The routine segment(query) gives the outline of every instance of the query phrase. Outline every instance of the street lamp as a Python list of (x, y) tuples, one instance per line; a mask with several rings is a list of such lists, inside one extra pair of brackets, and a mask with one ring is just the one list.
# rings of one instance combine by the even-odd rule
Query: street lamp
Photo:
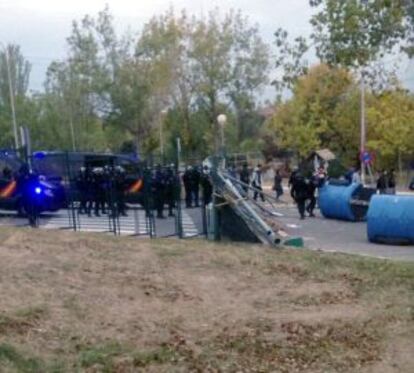
[[(362, 158), (365, 151), (366, 143), (366, 125), (365, 102), (365, 81), (364, 70), (363, 66), (361, 70), (360, 93), (361, 91), (360, 98), (360, 102), (361, 100), (360, 106), (361, 110), (360, 111), (360, 147), (361, 169), (361, 180), (364, 185), (366, 181), (366, 173), (365, 164)], [(368, 2), (367, 0), (360, 0), (361, 6), (366, 7)], [(365, 25), (363, 25), (364, 30), (365, 32)]]
[(164, 121), (168, 111), (167, 109), (163, 109), (160, 114), (161, 114), (159, 126), (160, 146), (160, 150), (162, 163), (164, 160), (164, 144), (163, 127)]
[(12, 113), (12, 121), (14, 137), (16, 151), (19, 147), (18, 136), (17, 125), (15, 109), (14, 96), (14, 92), (12, 83), (10, 67), (8, 50), (4, 45), (4, 44), (0, 42), (0, 46), (2, 46), (5, 57), (6, 65), (8, 80), (9, 90), (10, 102)]
[(224, 114), (220, 114), (219, 116), (218, 114), (217, 121), (218, 122), (220, 129), (221, 145), (222, 151), (224, 151), (225, 143), (224, 128), (227, 121), (227, 116)]

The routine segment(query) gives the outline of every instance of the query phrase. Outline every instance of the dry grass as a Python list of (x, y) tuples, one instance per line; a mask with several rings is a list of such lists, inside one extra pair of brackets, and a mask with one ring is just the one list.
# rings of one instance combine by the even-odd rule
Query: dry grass
[(414, 265), (335, 254), (288, 250), (277, 251), (258, 246), (238, 245), (217, 245), (203, 241), (147, 240), (65, 232), (50, 232), (22, 229), (0, 228), (0, 372), (7, 372), (222, 372), (413, 372), (414, 366)]

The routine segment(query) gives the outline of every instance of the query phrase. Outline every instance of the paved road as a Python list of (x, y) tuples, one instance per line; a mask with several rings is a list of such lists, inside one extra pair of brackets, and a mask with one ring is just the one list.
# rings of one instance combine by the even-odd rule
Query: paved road
[[(146, 218), (144, 209), (136, 208), (128, 209), (128, 216), (119, 218), (119, 228), (117, 229), (121, 235), (150, 236), (150, 221)], [(93, 216), (79, 215), (77, 213), (75, 218), (76, 222), (77, 230), (85, 232), (94, 232), (111, 233), (114, 231), (113, 222), (106, 214), (99, 217)], [(39, 221), (39, 227), (45, 229), (73, 229), (73, 219), (72, 212), (63, 208), (57, 212), (53, 213), (42, 214)], [(194, 237), (202, 233), (201, 214), (201, 209), (182, 209), (182, 218), (183, 234), (185, 238)], [(155, 219), (155, 235), (159, 237), (177, 236), (177, 222), (174, 216), (164, 219)], [(26, 218), (17, 217), (15, 213), (0, 210), (0, 225), (26, 226), (28, 222)]]
[(353, 254), (357, 254), (390, 259), (414, 261), (414, 246), (399, 246), (376, 244), (370, 243), (367, 238), (366, 227), (366, 222), (347, 222), (324, 219), (318, 212), (316, 218), (307, 218), (303, 221), (298, 218), (298, 213), (295, 206), (282, 206), (277, 210), (284, 214), (279, 220), (286, 224), (290, 234), (304, 237), (306, 247), (314, 249), (321, 249), (327, 251), (338, 251)]
[[(414, 246), (397, 246), (373, 244), (368, 242), (366, 231), (366, 223), (361, 222), (355, 223), (323, 219), (318, 213), (316, 218), (308, 218), (303, 221), (299, 219), (295, 206), (279, 204), (276, 210), (284, 215), (277, 219), (286, 225), (290, 234), (294, 236), (300, 236), (304, 238), (306, 247), (328, 251), (334, 251), (400, 260), (414, 261)], [(149, 236), (149, 230), (148, 223), (143, 209), (129, 210), (128, 217), (120, 218), (121, 227), (120, 234), (125, 235)], [(184, 237), (192, 237), (202, 235), (203, 227), (201, 208), (182, 209)], [(80, 214), (80, 231), (109, 232), (111, 228), (111, 222), (106, 215), (99, 217), (87, 217)], [(56, 213), (43, 216), (40, 221), (40, 227), (48, 229), (61, 229), (70, 227), (70, 213), (66, 210), (62, 210)], [(166, 237), (176, 235), (176, 218), (169, 218), (161, 220), (155, 219), (155, 228), (157, 237)], [(28, 224), (26, 219), (18, 218), (9, 213), (0, 211), (0, 225), (13, 225), (22, 226)]]

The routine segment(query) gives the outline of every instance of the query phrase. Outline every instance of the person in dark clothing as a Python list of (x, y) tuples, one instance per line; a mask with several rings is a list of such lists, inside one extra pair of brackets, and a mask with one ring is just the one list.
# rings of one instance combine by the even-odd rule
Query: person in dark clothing
[(253, 176), (252, 185), (254, 189), (255, 187), (254, 196), (254, 200), (256, 201), (259, 194), (261, 199), (264, 203), (265, 199), (263, 193), (261, 193), (262, 189), (262, 168), (260, 164), (258, 164), (254, 171)]
[(307, 184), (308, 188), (308, 203), (306, 206), (306, 210), (308, 213), (310, 217), (315, 217), (314, 212), (314, 210), (316, 206), (316, 199), (315, 194), (319, 181), (318, 175), (314, 175), (308, 180)]
[(380, 175), (377, 181), (377, 189), (379, 192), (379, 194), (386, 194), (387, 189), (388, 185), (388, 181), (387, 176), (385, 171), (381, 171), (380, 174)]
[(171, 166), (167, 168), (165, 176), (165, 200), (168, 206), (168, 215), (169, 217), (173, 217), (175, 216), (173, 211), (175, 207), (175, 202), (177, 194), (177, 179), (174, 170), (174, 165), (171, 165)]
[(4, 179), (7, 180), (11, 180), (13, 176), (12, 170), (8, 167), (6, 166), (3, 170), (2, 174)]
[(94, 206), (94, 212), (95, 216), (100, 217), (100, 210), (104, 214), (106, 214), (105, 201), (104, 169), (100, 167), (97, 167), (92, 170), (92, 191)]
[(305, 219), (305, 204), (308, 197), (308, 185), (305, 179), (298, 171), (292, 181), (291, 195), (297, 204), (299, 213), (302, 220)]
[(210, 179), (208, 167), (204, 166), (200, 181), (201, 187), (202, 188), (203, 200), (204, 206), (208, 205), (212, 200), (213, 187)]
[(117, 166), (115, 169), (114, 182), (115, 195), (116, 211), (119, 215), (126, 217), (127, 216), (124, 190), (126, 185), (125, 171), (122, 166)]
[(193, 202), (194, 200), (195, 207), (199, 207), (199, 193), (200, 177), (201, 175), (197, 167), (194, 167), (190, 174), (190, 187), (192, 198)]
[(288, 187), (291, 188), (292, 188), (297, 172), (298, 174), (298, 169), (296, 168), (291, 172), (288, 182)]
[(29, 221), (29, 225), (36, 228), (38, 219), (40, 208), (39, 194), (36, 192), (38, 180), (38, 176), (32, 172), (27, 164), (23, 164), (19, 171), (17, 178), (20, 191), (22, 198), (21, 202), (23, 210), (27, 216)]
[(247, 162), (243, 164), (243, 167), (240, 173), (240, 181), (247, 185), (242, 185), (242, 187), (243, 191), (247, 194), (249, 189), (248, 186), (249, 184), (250, 186), (250, 175)]
[(143, 191), (144, 195), (143, 202), (142, 204), (146, 214), (146, 217), (153, 217), (152, 213), (154, 204), (153, 199), (153, 194), (152, 192), (153, 188), (152, 184), (153, 180), (152, 179), (151, 170), (149, 167), (145, 167), (143, 173)]
[(155, 204), (155, 208), (157, 212), (157, 218), (160, 219), (165, 219), (164, 215), (163, 214), (165, 199), (165, 176), (162, 170), (161, 165), (157, 165), (152, 184), (153, 186), (154, 198)]
[(192, 200), (191, 181), (191, 174), (192, 170), (191, 166), (189, 166), (184, 173), (184, 174), (182, 178), (185, 192), (185, 196), (186, 208), (191, 208), (192, 206)]
[(79, 171), (78, 175), (76, 179), (76, 186), (79, 193), (79, 199), (80, 203), (78, 211), (79, 214), (86, 214), (88, 211), (88, 195), (89, 181), (87, 171), (85, 167), (81, 167)]
[(394, 169), (391, 169), (388, 176), (388, 191), (387, 189), (388, 194), (395, 194), (396, 192), (396, 182), (395, 173)]
[(282, 183), (283, 179), (281, 175), (280, 174), (280, 170), (277, 170), (274, 179), (273, 189), (276, 193), (276, 199), (278, 202), (279, 198), (283, 195), (283, 188)]

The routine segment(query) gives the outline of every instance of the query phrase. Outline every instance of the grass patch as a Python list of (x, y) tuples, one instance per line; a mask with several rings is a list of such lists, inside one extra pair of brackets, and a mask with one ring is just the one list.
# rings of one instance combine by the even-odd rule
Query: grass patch
[(20, 309), (16, 311), (12, 314), (0, 314), (0, 334), (22, 334), (26, 332), (30, 329), (36, 326), (39, 321), (46, 315), (47, 315), (48, 311), (46, 306), (34, 306)]
[(37, 358), (31, 358), (26, 357), (10, 344), (2, 343), (4, 344), (0, 344), (0, 365), (1, 371), (17, 372), (22, 373), (40, 373), (45, 371), (45, 367), (43, 361)]
[(85, 369), (93, 367), (100, 372), (108, 373), (127, 370), (126, 369), (142, 368), (152, 365), (160, 365), (176, 361), (178, 357), (177, 352), (172, 348), (166, 345), (164, 345), (152, 350), (142, 351), (137, 351), (131, 348), (125, 346), (117, 342), (113, 342), (107, 344), (95, 346), (91, 346), (80, 352), (78, 360), (79, 368)]

